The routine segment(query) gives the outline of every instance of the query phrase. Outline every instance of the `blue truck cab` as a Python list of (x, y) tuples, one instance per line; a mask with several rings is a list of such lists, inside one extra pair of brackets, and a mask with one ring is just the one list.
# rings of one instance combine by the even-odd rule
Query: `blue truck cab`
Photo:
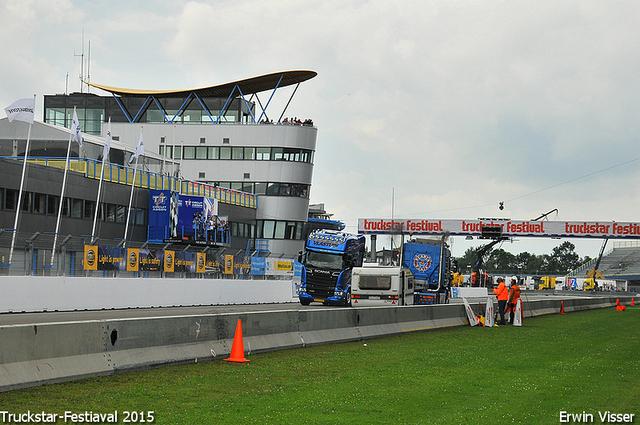
[(403, 253), (402, 266), (409, 269), (413, 274), (415, 278), (415, 297), (414, 304), (437, 304), (446, 302), (445, 294), (450, 283), (451, 259), (451, 254), (449, 248), (442, 244), (438, 244), (434, 241), (417, 239), (403, 244)]
[(300, 255), (299, 260), (302, 264), (301, 286), (299, 292), (299, 300), (302, 305), (308, 305), (312, 302), (318, 302), (328, 305), (338, 305), (351, 306), (351, 276), (353, 267), (361, 267), (363, 262), (365, 247), (365, 236), (357, 235), (331, 230), (316, 230), (310, 234), (307, 240), (304, 253)]

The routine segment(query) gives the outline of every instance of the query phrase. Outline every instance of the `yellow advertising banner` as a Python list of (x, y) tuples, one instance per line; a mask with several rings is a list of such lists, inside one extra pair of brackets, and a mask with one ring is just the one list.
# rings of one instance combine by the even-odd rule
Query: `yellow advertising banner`
[(225, 274), (233, 274), (233, 263), (234, 265), (233, 255), (225, 255)]
[(167, 272), (174, 272), (175, 262), (175, 252), (173, 251), (164, 251), (164, 271)]
[(197, 257), (196, 270), (197, 273), (205, 273), (206, 255), (205, 253), (197, 253)]
[(139, 249), (128, 249), (127, 252), (127, 261), (126, 270), (128, 271), (132, 271), (136, 272), (139, 271)]
[(83, 262), (84, 270), (98, 270), (98, 246), (84, 245), (84, 260)]
[(275, 264), (275, 270), (282, 271), (289, 271), (287, 272), (293, 271), (293, 262), (291, 261), (276, 261)]

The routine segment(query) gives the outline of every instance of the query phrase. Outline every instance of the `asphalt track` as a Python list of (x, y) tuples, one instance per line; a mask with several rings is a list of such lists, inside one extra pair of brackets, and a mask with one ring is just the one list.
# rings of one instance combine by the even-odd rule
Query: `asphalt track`
[[(199, 316), (215, 314), (234, 313), (241, 314), (247, 312), (272, 311), (289, 311), (327, 309), (354, 308), (358, 307), (347, 307), (325, 306), (314, 303), (308, 306), (303, 306), (298, 303), (278, 303), (276, 304), (248, 304), (193, 306), (99, 310), (65, 311), (52, 311), (32, 313), (6, 313), (0, 314), (0, 326), (23, 325), (72, 322), (80, 322), (100, 320), (110, 320), (140, 318), (157, 318)], [(561, 299), (569, 297), (615, 296), (629, 295), (629, 293), (581, 292), (572, 291), (556, 292), (522, 291), (522, 301), (530, 301), (554, 298)], [(468, 300), (471, 304), (487, 300), (483, 298), (469, 298)], [(449, 302), (453, 304), (462, 303), (462, 299), (452, 298)]]

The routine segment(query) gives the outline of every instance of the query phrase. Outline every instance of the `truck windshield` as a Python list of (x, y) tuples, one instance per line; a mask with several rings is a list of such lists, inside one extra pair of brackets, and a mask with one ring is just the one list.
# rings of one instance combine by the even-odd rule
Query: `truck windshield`
[(334, 270), (338, 271), (342, 270), (342, 255), (340, 254), (321, 253), (321, 252), (308, 251), (306, 258), (306, 265), (330, 270)]

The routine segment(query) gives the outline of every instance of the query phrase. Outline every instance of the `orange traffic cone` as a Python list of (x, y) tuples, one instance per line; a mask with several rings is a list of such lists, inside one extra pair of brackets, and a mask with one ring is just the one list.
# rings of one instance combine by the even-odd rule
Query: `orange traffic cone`
[(230, 356), (229, 358), (225, 359), (225, 361), (236, 362), (242, 363), (251, 361), (244, 358), (244, 353), (242, 333), (242, 328), (241, 321), (239, 318), (236, 328)]
[(625, 311), (626, 307), (622, 305), (618, 305), (620, 306), (617, 306), (617, 311)]
[(636, 305), (634, 303), (634, 298), (632, 298), (631, 301), (631, 306), (632, 306)]
[(616, 306), (619, 306), (620, 304), (619, 297), (616, 301)]
[(564, 301), (561, 301), (561, 308), (559, 314), (564, 314), (562, 315), (566, 314), (564, 310)]

